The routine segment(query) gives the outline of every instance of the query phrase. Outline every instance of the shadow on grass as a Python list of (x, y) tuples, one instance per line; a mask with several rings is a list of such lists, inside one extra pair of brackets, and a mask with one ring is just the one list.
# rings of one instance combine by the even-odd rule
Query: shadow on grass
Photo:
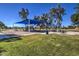
[(7, 38), (0, 39), (0, 42), (11, 42), (19, 40), (21, 40), (20, 36), (14, 35), (6, 35), (11, 37)]
[(4, 51), (5, 52), (7, 51), (5, 50), (1, 47), (0, 48), (0, 57)]

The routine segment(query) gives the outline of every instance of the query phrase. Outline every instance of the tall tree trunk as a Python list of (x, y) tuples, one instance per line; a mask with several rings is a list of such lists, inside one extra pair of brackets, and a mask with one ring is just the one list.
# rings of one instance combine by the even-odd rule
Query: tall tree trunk
[(58, 26), (58, 18), (56, 18), (56, 23), (57, 21), (56, 28), (57, 33), (59, 31)]

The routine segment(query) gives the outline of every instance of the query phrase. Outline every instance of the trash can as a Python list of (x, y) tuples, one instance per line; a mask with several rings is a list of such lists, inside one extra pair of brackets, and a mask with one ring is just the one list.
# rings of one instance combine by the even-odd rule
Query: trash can
[(46, 34), (48, 34), (48, 30), (46, 30)]

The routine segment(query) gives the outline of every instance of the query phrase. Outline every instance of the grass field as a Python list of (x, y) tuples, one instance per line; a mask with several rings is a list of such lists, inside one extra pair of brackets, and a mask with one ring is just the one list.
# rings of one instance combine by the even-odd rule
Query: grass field
[(29, 35), (31, 36), (27, 36), (16, 38), (5, 39), (0, 41), (0, 55), (5, 56), (5, 55), (8, 56), (71, 56), (69, 55), (74, 56), (72, 55), (76, 56), (79, 55), (79, 36), (74, 36), (60, 35)]

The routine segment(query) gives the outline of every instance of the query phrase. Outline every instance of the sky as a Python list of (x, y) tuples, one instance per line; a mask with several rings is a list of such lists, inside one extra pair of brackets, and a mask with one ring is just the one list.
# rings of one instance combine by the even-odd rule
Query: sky
[[(20, 8), (25, 8), (29, 10), (29, 14), (28, 18), (31, 19), (33, 19), (34, 16), (39, 16), (43, 14), (44, 13), (48, 13), (51, 8), (53, 8), (57, 7), (57, 4), (55, 3), (0, 3), (0, 21), (2, 21), (5, 25), (10, 26), (14, 25), (13, 24), (22, 20), (19, 16), (19, 13), (18, 12), (22, 9)], [(74, 3), (64, 3), (60, 5), (64, 8), (65, 8), (65, 13), (67, 14), (63, 16), (63, 19), (62, 26), (67, 26), (71, 25), (72, 21), (71, 23), (71, 18), (70, 18), (73, 13), (75, 12), (74, 7), (77, 5)]]

